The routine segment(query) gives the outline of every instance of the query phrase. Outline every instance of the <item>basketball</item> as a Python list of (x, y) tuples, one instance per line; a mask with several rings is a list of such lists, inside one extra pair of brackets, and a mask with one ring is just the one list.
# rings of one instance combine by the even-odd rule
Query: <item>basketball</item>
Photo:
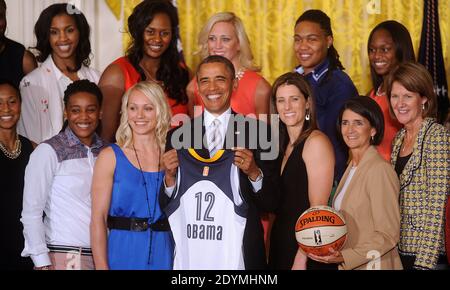
[(338, 212), (332, 208), (327, 206), (315, 206), (317, 207), (312, 207), (301, 214), (296, 223), (295, 229), (295, 233), (298, 244), (305, 253), (321, 256), (325, 256), (330, 255), (329, 248), (332, 248), (337, 251), (341, 250), (346, 240), (347, 234), (347, 228), (343, 216)]

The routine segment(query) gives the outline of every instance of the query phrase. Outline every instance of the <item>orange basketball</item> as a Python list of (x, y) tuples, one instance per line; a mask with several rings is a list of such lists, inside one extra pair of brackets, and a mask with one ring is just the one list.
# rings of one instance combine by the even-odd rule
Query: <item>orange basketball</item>
[(329, 248), (332, 248), (337, 251), (341, 250), (346, 240), (347, 234), (347, 228), (344, 219), (341, 214), (332, 208), (327, 206), (315, 206), (305, 211), (298, 219), (295, 228), (295, 233), (298, 244), (304, 252), (314, 254), (320, 256), (325, 256), (330, 255)]

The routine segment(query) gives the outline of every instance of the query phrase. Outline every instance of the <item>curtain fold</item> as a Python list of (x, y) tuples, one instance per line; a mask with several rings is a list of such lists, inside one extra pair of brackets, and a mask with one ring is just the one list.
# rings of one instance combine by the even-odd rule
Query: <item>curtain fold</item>
[[(418, 50), (423, 16), (423, 0), (298, 0), (177, 0), (180, 23), (180, 33), (183, 44), (184, 55), (188, 66), (194, 70), (199, 61), (199, 56), (194, 54), (198, 49), (197, 37), (201, 28), (210, 16), (221, 11), (232, 11), (243, 20), (246, 30), (251, 42), (256, 64), (262, 68), (262, 74), (269, 82), (273, 82), (277, 76), (293, 69), (297, 64), (293, 52), (293, 32), (296, 19), (307, 9), (321, 9), (331, 18), (334, 35), (334, 44), (340, 55), (343, 64), (361, 94), (365, 94), (371, 89), (370, 72), (367, 54), (367, 40), (371, 30), (377, 24), (385, 20), (397, 20), (406, 26), (410, 32), (416, 54)], [(444, 58), (447, 71), (450, 71), (449, 53), (450, 49), (450, 14), (449, 10), (450, 0), (439, 0), (440, 21)], [(141, 0), (126, 0), (124, 6), (124, 13), (125, 21), (131, 13), (132, 9)], [(379, 4), (379, 10), (367, 8), (372, 3)], [(128, 40), (124, 38), (124, 48)], [(121, 2), (117, 1), (106, 0), (108, 2)]]
[(122, 2), (121, 0), (105, 0), (106, 3), (116, 18), (119, 20), (121, 16)]

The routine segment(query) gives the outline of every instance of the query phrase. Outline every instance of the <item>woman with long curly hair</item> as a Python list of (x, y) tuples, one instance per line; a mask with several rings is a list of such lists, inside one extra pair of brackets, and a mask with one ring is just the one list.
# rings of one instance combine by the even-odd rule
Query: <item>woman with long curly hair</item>
[(161, 0), (159, 1), (144, 1), (135, 7), (133, 13), (128, 19), (128, 27), (132, 41), (125, 56), (118, 59), (108, 66), (102, 75), (99, 85), (105, 97), (101, 136), (107, 140), (113, 141), (116, 131), (119, 126), (120, 112), (122, 97), (127, 90), (139, 81), (151, 81), (160, 85), (164, 90), (173, 115), (182, 114), (188, 114), (188, 99), (185, 89), (189, 81), (189, 71), (181, 59), (177, 47), (177, 40), (176, 33), (178, 25), (178, 19), (175, 7), (168, 1)]

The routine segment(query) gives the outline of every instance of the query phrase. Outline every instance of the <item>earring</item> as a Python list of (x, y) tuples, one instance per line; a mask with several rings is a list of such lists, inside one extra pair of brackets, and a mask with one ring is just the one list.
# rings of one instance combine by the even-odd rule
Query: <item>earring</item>
[(422, 104), (422, 109), (425, 110), (425, 104), (426, 103)]
[(306, 113), (305, 119), (308, 121), (310, 120), (310, 113), (308, 109)]
[(372, 144), (374, 141), (374, 136), (371, 136)]

